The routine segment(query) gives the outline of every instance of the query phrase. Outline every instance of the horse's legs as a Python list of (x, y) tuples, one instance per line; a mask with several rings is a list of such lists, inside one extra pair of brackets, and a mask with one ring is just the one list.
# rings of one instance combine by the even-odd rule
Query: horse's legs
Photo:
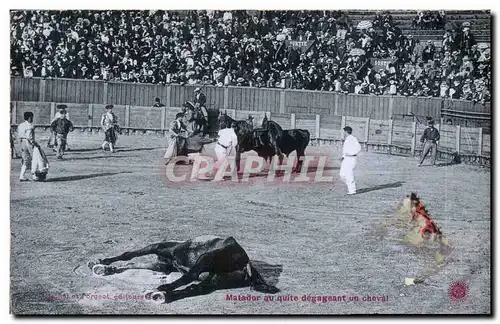
[[(278, 144), (274, 139), (272, 142), (272, 146), (276, 155), (278, 156), (279, 160), (279, 165), (280, 167), (283, 163), (283, 160), (284, 156)], [(277, 170), (276, 173), (277, 176), (283, 172), (284, 174), (284, 171), (282, 170)]]
[(296, 172), (299, 173), (301, 172), (301, 168), (302, 168), (303, 161), (302, 159), (305, 155), (303, 150), (297, 150), (297, 161)]
[(204, 272), (211, 272), (213, 268), (214, 253), (207, 253), (200, 256), (194, 265), (190, 268), (188, 272), (183, 274), (180, 278), (176, 280), (171, 283), (162, 285), (157, 288), (158, 292), (159, 291), (169, 292), (198, 279), (199, 275)]
[(268, 165), (268, 161), (269, 157), (264, 155), (260, 155), (258, 156), (264, 159), (265, 166), (264, 164), (264, 170), (268, 170), (269, 169)]
[(105, 265), (109, 265), (117, 261), (127, 261), (132, 259), (138, 257), (151, 254), (156, 254), (161, 247), (161, 243), (155, 243), (157, 244), (152, 244), (145, 247), (144, 248), (126, 252), (114, 257), (106, 258), (98, 260), (97, 264), (98, 263)]
[(239, 147), (237, 147), (236, 150), (235, 160), (237, 171), (238, 174), (240, 171), (241, 152), (239, 151)]
[(143, 269), (160, 272), (166, 273), (170, 273), (163, 265), (161, 262), (139, 263), (128, 263), (125, 265), (120, 267), (110, 266), (112, 265), (94, 264), (93, 262), (89, 262), (89, 267), (91, 267), (94, 273), (100, 275), (110, 275), (115, 274), (122, 273), (128, 270), (135, 269)]
[(208, 131), (209, 126), (208, 121), (205, 121), (204, 125), (203, 129), (204, 127), (204, 133), (203, 133), (205, 137), (209, 132)]
[(226, 289), (246, 287), (250, 285), (248, 278), (243, 270), (239, 270), (229, 273), (217, 273), (219, 274), (210, 273), (208, 277), (203, 280), (199, 283), (190, 285), (183, 289), (171, 291), (169, 293), (165, 292), (164, 296), (167, 303), (185, 298), (209, 294), (219, 289)]
[(157, 297), (162, 296), (163, 298), (162, 302), (168, 303), (188, 297), (192, 297), (201, 295), (205, 295), (214, 292), (217, 288), (213, 281), (215, 274), (209, 274), (209, 276), (199, 283), (190, 285), (183, 289), (174, 291), (174, 290), (169, 291), (165, 290), (160, 290), (160, 293), (156, 292), (150, 292), (146, 294), (146, 298), (156, 300), (158, 301)]

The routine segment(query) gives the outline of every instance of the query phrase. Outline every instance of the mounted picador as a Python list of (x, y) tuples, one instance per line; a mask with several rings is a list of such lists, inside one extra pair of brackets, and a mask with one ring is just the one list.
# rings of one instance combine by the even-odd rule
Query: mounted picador
[(196, 109), (201, 111), (203, 116), (204, 117), (207, 124), (208, 124), (208, 114), (206, 106), (206, 98), (205, 94), (201, 92), (201, 88), (197, 87), (194, 91), (195, 94), (193, 102)]

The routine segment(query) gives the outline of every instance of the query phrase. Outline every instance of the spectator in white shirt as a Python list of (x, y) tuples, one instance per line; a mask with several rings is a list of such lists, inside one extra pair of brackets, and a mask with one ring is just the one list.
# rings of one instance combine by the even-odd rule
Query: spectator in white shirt
[(395, 83), (395, 80), (390, 80), (389, 83), (390, 81), (389, 95), (396, 95), (397, 93), (397, 87)]

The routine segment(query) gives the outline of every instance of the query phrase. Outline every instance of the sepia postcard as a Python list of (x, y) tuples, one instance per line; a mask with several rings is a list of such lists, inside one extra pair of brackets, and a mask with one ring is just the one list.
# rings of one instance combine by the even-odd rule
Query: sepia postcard
[(10, 9), (10, 313), (14, 315), (372, 315), (492, 315), (492, 182), (492, 15), (490, 10), (146, 10), (56, 10)]

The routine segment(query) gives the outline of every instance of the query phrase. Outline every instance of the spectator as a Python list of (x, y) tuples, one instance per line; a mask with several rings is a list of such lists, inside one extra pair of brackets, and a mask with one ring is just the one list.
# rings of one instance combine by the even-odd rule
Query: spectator
[[(378, 12), (369, 30), (356, 30), (343, 12), (309, 11), (286, 12), (282, 11), (253, 12), (191, 11), (184, 13), (161, 11), (11, 11), (11, 74), (17, 76), (30, 77), (90, 79), (120, 82), (200, 84), (290, 88), (356, 93), (442, 96), (442, 80), (456, 93), (455, 79), (464, 90), (458, 95), (482, 102), (488, 100), (491, 75), (490, 50), (478, 47), (467, 22), (456, 33), (443, 12), (421, 12), (415, 20), (415, 27), (436, 29), (447, 28), (441, 49), (436, 49), (432, 43), (422, 44), (411, 35), (404, 36), (388, 12)], [(371, 58), (392, 58), (393, 62), (381, 71), (375, 71), (369, 64)], [(313, 43), (308, 49), (291, 46), (286, 40), (299, 40)]]
[(162, 102), (161, 104), (160, 98), (156, 97), (155, 100), (155, 104), (154, 102), (153, 107), (165, 107), (165, 106)]
[(427, 62), (434, 59), (435, 47), (432, 41), (430, 40), (429, 40), (423, 50), (422, 54), (422, 58), (424, 62)]

